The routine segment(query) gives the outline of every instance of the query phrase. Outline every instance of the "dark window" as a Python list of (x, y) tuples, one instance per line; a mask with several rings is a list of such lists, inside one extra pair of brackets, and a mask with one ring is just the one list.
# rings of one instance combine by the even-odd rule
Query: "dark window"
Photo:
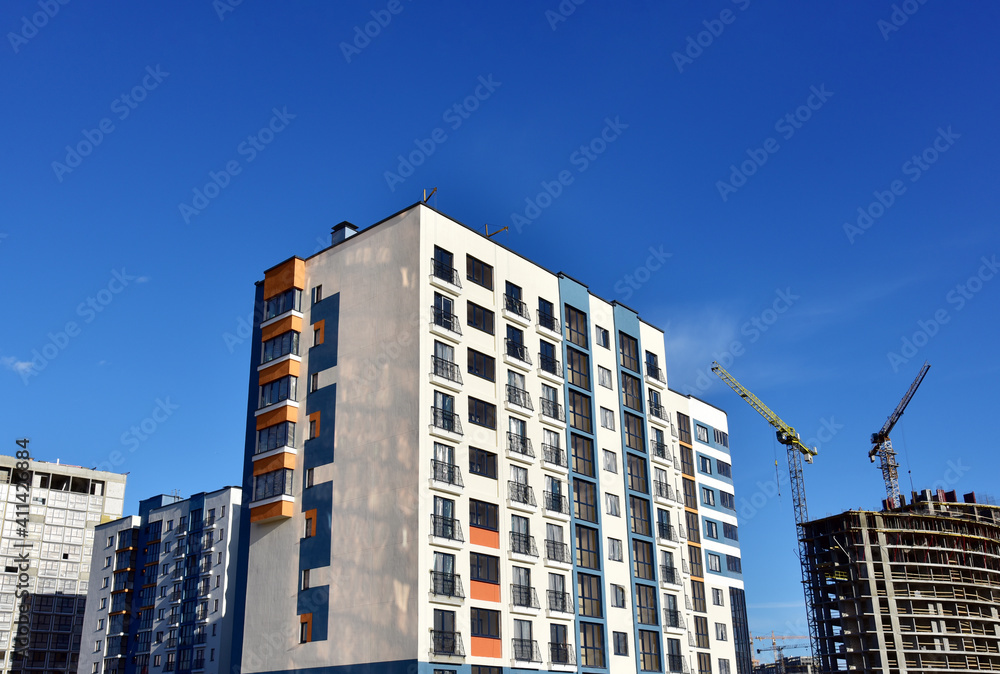
[(622, 366), (627, 368), (635, 372), (639, 372), (638, 347), (638, 343), (636, 339), (620, 331), (619, 336), (621, 358)]
[(492, 584), (499, 584), (499, 557), (475, 553), (470, 553), (470, 579)]
[[(254, 489), (253, 500), (255, 501), (281, 495), (290, 495), (292, 492), (292, 477), (293, 471), (290, 469), (281, 469), (274, 471), (259, 475), (254, 478)], [(125, 595), (115, 595), (115, 599), (116, 597)]]
[(711, 539), (718, 539), (718, 530), (717, 523), (713, 521), (709, 520), (705, 520), (705, 537)]
[(728, 539), (733, 540), (738, 540), (738, 530), (737, 525), (727, 523), (723, 523), (723, 536)]
[(700, 455), (698, 456), (699, 464), (699, 471), (704, 474), (713, 475), (712, 467), (712, 463), (710, 458), (705, 456)]
[(590, 397), (572, 390), (569, 390), (568, 395), (569, 421), (572, 428), (588, 433), (592, 432), (592, 417), (591, 402)]
[(623, 427), (626, 446), (645, 453), (646, 449), (645, 446), (643, 422), (642, 418), (625, 412)]
[(622, 375), (622, 386), (623, 404), (632, 409), (641, 412), (643, 411), (642, 400), (642, 389), (640, 380), (637, 377), (624, 373)]
[(696, 492), (696, 486), (694, 481), (686, 477), (682, 479), (684, 498), (686, 507), (696, 509), (698, 504)]
[(659, 637), (658, 633), (646, 630), (639, 630), (640, 671), (662, 672)]
[(636, 594), (636, 606), (638, 613), (638, 622), (642, 624), (651, 625), (659, 625), (657, 606), (657, 589), (653, 586), (641, 584), (636, 584), (635, 588)]
[(559, 330), (553, 303), (539, 297), (538, 304), (538, 322), (540, 326), (555, 332)]
[(467, 255), (467, 279), (490, 290), (493, 290), (493, 267), (471, 256)]
[(573, 456), (573, 470), (577, 473), (591, 477), (595, 476), (593, 444), (591, 439), (579, 435), (573, 434), (571, 437)]
[(494, 334), (494, 316), (493, 312), (472, 302), (467, 302), (467, 324), (472, 327), (476, 328), (490, 334)]
[(731, 464), (716, 459), (716, 467), (718, 475), (723, 477), (732, 478)]
[(735, 506), (734, 495), (730, 493), (720, 490), (719, 494), (720, 496), (719, 500), (722, 507), (732, 510), (735, 510)]
[(262, 352), (262, 362), (265, 363), (288, 354), (298, 355), (299, 351), (299, 340), (300, 332), (288, 331), (264, 342)]
[(586, 617), (594, 617), (599, 618), (603, 617), (602, 587), (601, 578), (598, 576), (584, 573), (578, 573), (578, 579), (579, 615)]
[(614, 654), (617, 655), (628, 656), (628, 635), (624, 632), (613, 632), (613, 644)]
[(487, 427), (492, 429), (496, 429), (496, 409), (495, 405), (470, 397), (468, 402), (469, 404), (469, 422), (478, 425)]
[(696, 646), (699, 648), (710, 648), (707, 618), (700, 616), (695, 616), (695, 632)]
[(468, 348), (468, 362), (467, 369), (469, 373), (491, 381), (495, 381), (495, 359), (492, 357), (472, 349)]
[(289, 311), (301, 311), (301, 290), (292, 288), (265, 301), (265, 311), (264, 320), (268, 320)]
[(681, 458), (681, 470), (683, 474), (694, 478), (693, 449), (684, 446), (680, 446)]
[(633, 561), (634, 567), (633, 571), (636, 578), (647, 580), (654, 580), (653, 569), (655, 560), (653, 547), (652, 543), (633, 538)]
[(596, 529), (581, 525), (576, 525), (576, 549), (577, 565), (584, 568), (596, 569), (600, 569), (600, 559), (598, 539), (598, 533)]
[(717, 429), (713, 429), (715, 443), (727, 448), (729, 447), (728, 434), (722, 431)]
[(571, 347), (567, 347), (567, 362), (569, 382), (574, 385), (586, 390), (590, 390), (589, 367), (589, 359), (587, 355)]
[(699, 522), (697, 513), (689, 512), (685, 512), (685, 517), (688, 533), (689, 542), (697, 544), (701, 542), (698, 523)]
[(711, 654), (707, 653), (697, 653), (698, 663), (698, 674), (712, 674), (711, 659)]
[(610, 344), (609, 331), (599, 326), (595, 326), (596, 337), (596, 341), (599, 346), (606, 348), (610, 348)]
[(260, 386), (260, 402), (259, 407), (262, 408), (286, 400), (297, 401), (297, 377), (288, 375)]
[(290, 446), (294, 447), (295, 425), (293, 422), (284, 422), (277, 425), (268, 427), (258, 431), (258, 443), (257, 452), (263, 452), (275, 449), (282, 446)]
[(736, 556), (726, 555), (727, 570), (734, 573), (741, 573), (741, 559)]
[(690, 419), (687, 415), (677, 412), (677, 423), (679, 439), (682, 442), (691, 443), (691, 436)]
[(470, 447), (469, 453), (470, 457), (469, 473), (478, 474), (493, 479), (497, 479), (497, 454), (473, 447)]
[(627, 454), (627, 460), (629, 487), (631, 490), (649, 494), (648, 478), (645, 458), (629, 454)]
[(566, 337), (568, 341), (587, 350), (588, 346), (587, 317), (586, 314), (578, 310), (567, 304), (565, 307), (566, 317)]
[(629, 496), (631, 520), (631, 529), (634, 534), (648, 536), (651, 534), (649, 504), (647, 500), (634, 496)]
[(696, 545), (688, 545), (688, 558), (692, 576), (700, 577), (704, 577), (702, 558), (702, 549)]
[(494, 531), (499, 531), (498, 520), (498, 505), (470, 499), (470, 518), (469, 525)]
[(605, 654), (603, 625), (591, 623), (581, 622), (579, 643), (580, 651), (580, 666), (601, 668), (605, 668)]
[(573, 483), (575, 516), (580, 519), (596, 523), (597, 519), (596, 486), (589, 482), (579, 479), (574, 479)]
[(693, 610), (702, 613), (706, 612), (706, 605), (704, 584), (702, 581), (692, 580), (691, 583), (692, 594)]
[(480, 637), (500, 639), (500, 611), (472, 608), (470, 614), (470, 627), (471, 635)]

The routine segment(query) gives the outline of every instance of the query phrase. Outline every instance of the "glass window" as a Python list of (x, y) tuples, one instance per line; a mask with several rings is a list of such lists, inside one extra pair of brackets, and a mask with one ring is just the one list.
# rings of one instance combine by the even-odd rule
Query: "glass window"
[(606, 666), (605, 661), (604, 636), (603, 625), (594, 623), (580, 622), (580, 637), (579, 641), (580, 653), (580, 666), (602, 668)]
[(574, 429), (589, 433), (593, 431), (592, 422), (591, 402), (590, 397), (569, 389), (568, 396), (569, 418), (570, 426)]
[(624, 587), (616, 584), (611, 584), (611, 607), (622, 608), (626, 607), (626, 592)]
[(713, 429), (715, 443), (727, 448), (729, 447), (728, 434), (722, 431), (717, 429)]
[(622, 366), (627, 368), (635, 372), (639, 372), (638, 347), (638, 343), (636, 339), (620, 331), (619, 337), (621, 360)]
[(705, 537), (712, 539), (718, 539), (718, 533), (716, 521), (705, 520)]
[(642, 418), (625, 412), (623, 426), (626, 447), (646, 453), (644, 431), (644, 426)]
[(716, 459), (716, 466), (718, 475), (723, 477), (732, 478), (731, 464)]
[(597, 345), (606, 348), (610, 348), (610, 344), (609, 331), (599, 326), (595, 327)]
[(614, 417), (614, 413), (607, 408), (601, 407), (600, 412), (601, 423), (602, 427), (612, 430), (615, 430)]
[(612, 374), (610, 370), (601, 366), (598, 366), (599, 380), (599, 385), (609, 389), (613, 389), (613, 383)]
[(622, 390), (623, 404), (632, 409), (641, 412), (643, 411), (642, 392), (641, 382), (638, 378), (622, 372)]
[(595, 575), (583, 573), (578, 573), (578, 581), (579, 615), (586, 617), (594, 617), (599, 618), (603, 617), (602, 598), (602, 591), (601, 578)]
[(283, 292), (265, 301), (265, 311), (264, 320), (268, 320), (289, 311), (301, 311), (301, 290), (293, 288)]
[(492, 429), (496, 429), (496, 407), (490, 403), (470, 397), (468, 401), (469, 409), (469, 422), (478, 425), (487, 427)]
[(738, 529), (737, 525), (727, 523), (723, 523), (723, 536), (728, 539), (738, 541)]
[(498, 505), (484, 502), (473, 499), (470, 499), (470, 526), (486, 529), (494, 531), (499, 531), (498, 520)]
[(499, 557), (475, 553), (470, 553), (470, 579), (493, 584), (499, 584)]
[(698, 455), (699, 465), (699, 470), (703, 473), (708, 475), (712, 475), (712, 463), (709, 457)]
[(712, 553), (707, 553), (708, 565), (709, 570), (716, 572), (721, 572), (721, 559), (720, 555)]
[(602, 450), (603, 460), (603, 470), (613, 473), (617, 473), (617, 456), (614, 452), (607, 450)]
[(289, 446), (294, 447), (295, 427), (294, 422), (285, 422), (262, 429), (258, 433), (258, 445), (257, 449), (258, 453), (272, 450), (284, 446)]
[(628, 636), (626, 632), (613, 632), (613, 646), (615, 655), (628, 656)]
[(295, 331), (288, 331), (264, 342), (262, 350), (262, 362), (265, 363), (271, 361), (288, 354), (298, 355), (299, 351), (299, 341), (300, 333)]
[(614, 561), (623, 561), (623, 553), (621, 540), (613, 538), (609, 538), (608, 540), (609, 560)]
[(568, 346), (566, 353), (569, 382), (573, 385), (585, 390), (590, 390), (589, 369), (589, 357), (584, 353)]
[(565, 305), (566, 319), (566, 337), (569, 342), (586, 349), (588, 348), (587, 315), (567, 304)]
[(691, 443), (690, 417), (677, 411), (677, 423), (679, 439), (682, 442)]
[(629, 482), (629, 489), (644, 493), (649, 493), (647, 468), (644, 458), (631, 454), (627, 454), (627, 462)]
[(716, 502), (715, 499), (715, 493), (713, 489), (706, 487), (702, 487), (702, 502), (706, 505), (710, 506), (714, 506)]
[(600, 560), (598, 538), (598, 533), (596, 529), (581, 525), (576, 525), (576, 549), (577, 565), (584, 568), (596, 569), (600, 569)]
[(467, 369), (470, 374), (486, 379), (490, 381), (495, 381), (495, 359), (492, 357), (470, 348), (468, 350), (468, 358)]
[(696, 645), (699, 648), (710, 648), (708, 632), (708, 627), (707, 618), (700, 616), (694, 616)]
[(469, 473), (480, 475), (493, 479), (497, 479), (497, 454), (473, 447), (470, 447), (470, 462)]
[(657, 672), (662, 671), (660, 652), (659, 636), (656, 632), (645, 630), (639, 630), (640, 670)]
[(472, 302), (467, 302), (467, 325), (483, 331), (489, 334), (494, 334), (494, 316), (493, 312)]
[(657, 591), (656, 587), (637, 583), (635, 586), (636, 598), (636, 605), (638, 612), (638, 622), (647, 625), (659, 625), (657, 606)]
[(467, 254), (467, 279), (490, 290), (493, 290), (493, 267)]
[(636, 578), (647, 580), (655, 580), (653, 571), (655, 560), (652, 543), (638, 539), (633, 539), (633, 571)]
[(573, 479), (575, 517), (594, 523), (597, 523), (596, 487), (593, 483), (579, 479)]
[(289, 400), (293, 401), (297, 400), (296, 394), (297, 384), (297, 377), (288, 375), (260, 386), (260, 402), (259, 407), (262, 408), (285, 400)]
[(647, 536), (651, 535), (649, 504), (647, 500), (634, 496), (629, 496), (631, 531), (635, 534)]
[(706, 613), (706, 606), (704, 584), (702, 581), (692, 580), (691, 582), (693, 610), (697, 612)]
[(616, 494), (605, 493), (606, 507), (606, 511), (608, 515), (620, 517), (620, 505), (619, 498)]
[(282, 495), (291, 495), (292, 491), (292, 477), (293, 471), (290, 469), (280, 469), (256, 476), (254, 480), (254, 491), (253, 500), (256, 501)]
[(470, 609), (470, 610), (470, 627), (471, 635), (475, 637), (481, 637), (497, 639), (501, 639), (500, 630), (500, 611), (475, 608)]
[(577, 473), (591, 477), (595, 477), (593, 449), (593, 442), (588, 438), (574, 434), (571, 436), (573, 459), (573, 470)]
[(736, 556), (726, 555), (727, 566), (727, 570), (731, 572), (737, 573), (741, 573), (741, 559)]
[(720, 490), (720, 502), (723, 507), (731, 510), (735, 510), (734, 495), (724, 491)]
[(726, 624), (722, 623), (715, 623), (716, 639), (719, 641), (727, 641), (727, 628)]
[(698, 424), (696, 426), (696, 436), (697, 440), (704, 443), (708, 443), (708, 432), (706, 427)]

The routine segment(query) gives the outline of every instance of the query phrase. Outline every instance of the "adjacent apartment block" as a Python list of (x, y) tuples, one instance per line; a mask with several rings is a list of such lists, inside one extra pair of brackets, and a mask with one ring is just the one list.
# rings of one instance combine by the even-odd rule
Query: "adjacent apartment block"
[[(4, 572), (0, 579), (0, 672), (54, 672), (76, 674), (81, 641), (81, 628), (90, 577), (90, 559), (95, 526), (122, 515), (126, 475), (30, 459), (28, 467), (28, 489), (13, 482), (19, 477), (18, 458), (0, 455), (0, 498), (4, 512), (0, 545), (4, 561)], [(27, 643), (17, 641), (19, 626)]]
[(91, 582), (84, 619), (79, 674), (158, 674), (162, 672), (228, 674), (232, 649), (231, 611), (236, 599), (236, 560), (241, 518), (241, 489), (228, 487), (213, 492), (196, 494), (187, 499), (163, 494), (140, 502), (139, 515), (121, 518), (97, 527), (90, 569)]
[(825, 671), (863, 671), (877, 674), (1000, 671), (1000, 507), (976, 503), (975, 493), (966, 494), (963, 502), (957, 502), (955, 492), (914, 492), (911, 504), (887, 511), (851, 511), (807, 523), (804, 529), (809, 551), (806, 563), (813, 564), (817, 587), (813, 588), (819, 635), (818, 669)]
[[(347, 222), (334, 227), (332, 246), (306, 259), (293, 257), (266, 271), (256, 290), (244, 478), (245, 597), (235, 616), (234, 658), (241, 654), (243, 674), (301, 671), (480, 674), (527, 671), (582, 672), (720, 672), (738, 663), (736, 635), (745, 631), (739, 564), (734, 515), (719, 491), (732, 492), (727, 442), (692, 443), (671, 420), (694, 417), (725, 434), (725, 414), (667, 390), (663, 333), (621, 303), (604, 301), (568, 275), (553, 273), (421, 203), (361, 231)], [(716, 570), (704, 570), (701, 515), (717, 524), (718, 539), (704, 545), (722, 560)], [(714, 508), (684, 501), (685, 476), (717, 494)], [(710, 459), (711, 473), (695, 473), (693, 446)]]

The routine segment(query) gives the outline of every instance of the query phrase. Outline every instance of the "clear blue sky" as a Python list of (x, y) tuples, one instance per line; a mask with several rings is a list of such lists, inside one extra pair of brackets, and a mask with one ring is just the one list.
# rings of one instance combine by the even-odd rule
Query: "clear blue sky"
[[(38, 0), (11, 0), (0, 9), (0, 83), (7, 94), (2, 151), (0, 260), (10, 305), (0, 336), (6, 442), (27, 434), (37, 457), (93, 467), (114, 458), (129, 474), (127, 510), (143, 497), (176, 489), (186, 494), (240, 481), (250, 344), (239, 336), (263, 270), (292, 255), (310, 255), (341, 219), (366, 226), (418, 200), (424, 188), (439, 187), (431, 205), (472, 226), (521, 224), (497, 239), (529, 258), (587, 281), (594, 293), (624, 302), (667, 331), (670, 386), (693, 391), (729, 412), (738, 503), (744, 509), (741, 539), (752, 630), (805, 633), (789, 494), (764, 498), (782, 456), (766, 423), (719, 381), (698, 375), (738, 340), (730, 370), (820, 448), (805, 477), (813, 516), (878, 505), (884, 494), (879, 471), (867, 461), (868, 435), (880, 427), (926, 358), (934, 365), (895, 435), (905, 489), (946, 482), (961, 491), (992, 491), (999, 463), (988, 428), (972, 422), (996, 416), (1000, 283), (989, 265), (998, 253), (997, 5), (905, 1), (894, 18), (893, 3), (583, 2), (568, 16), (557, 15), (559, 3), (263, 2), (194, 1), (103, 5), (69, 2), (48, 18)], [(564, 171), (556, 199), (536, 199)], [(212, 174), (225, 186), (196, 201)], [(34, 351), (56, 356), (30, 370)], [(902, 353), (904, 336), (919, 346)]]

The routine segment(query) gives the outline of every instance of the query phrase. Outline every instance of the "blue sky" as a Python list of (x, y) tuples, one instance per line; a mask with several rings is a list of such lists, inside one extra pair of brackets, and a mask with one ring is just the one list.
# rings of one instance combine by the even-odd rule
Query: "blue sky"
[(129, 475), (127, 509), (151, 494), (177, 489), (186, 494), (239, 482), (249, 355), (246, 326), (256, 280), (278, 260), (314, 252), (341, 219), (366, 226), (420, 199), (423, 188), (440, 188), (430, 204), (471, 226), (512, 227), (497, 240), (533, 260), (586, 281), (596, 294), (624, 302), (667, 332), (669, 382), (729, 411), (751, 629), (805, 634), (789, 494), (767, 496), (786, 463), (768, 425), (707, 370), (714, 357), (731, 359), (730, 371), (821, 450), (805, 474), (812, 516), (878, 505), (884, 493), (879, 471), (867, 461), (868, 436), (882, 425), (926, 358), (934, 365), (893, 438), (900, 453), (902, 489), (935, 485), (989, 493), (1000, 460), (967, 431), (969, 421), (996, 415), (998, 284), (997, 91), (999, 6), (926, 0), (897, 3), (621, 2), (462, 3), (194, 1), (153, 5), (14, 0), (0, 8), (0, 83), (8, 93), (0, 169), (0, 262), (13, 306), (0, 335), (7, 441), (26, 435), (37, 458), (91, 466), (113, 461)]

